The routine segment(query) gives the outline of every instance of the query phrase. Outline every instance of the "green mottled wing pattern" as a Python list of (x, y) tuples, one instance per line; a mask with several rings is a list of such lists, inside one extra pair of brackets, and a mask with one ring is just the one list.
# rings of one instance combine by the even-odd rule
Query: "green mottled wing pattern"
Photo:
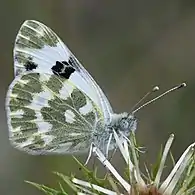
[(68, 80), (55, 75), (44, 73), (30, 72), (17, 76), (10, 86), (7, 95), (6, 106), (8, 118), (9, 135), (11, 143), (17, 148), (33, 154), (58, 153), (68, 153), (83, 152), (87, 150), (92, 142), (93, 135), (96, 131), (100, 132), (104, 129), (103, 124), (103, 115), (98, 107), (85, 93), (80, 90), (72, 83)]

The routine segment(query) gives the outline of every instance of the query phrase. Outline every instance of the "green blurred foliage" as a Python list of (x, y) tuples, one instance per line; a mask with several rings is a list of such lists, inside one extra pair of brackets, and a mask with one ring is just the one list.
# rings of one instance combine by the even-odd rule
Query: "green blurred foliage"
[[(137, 136), (139, 143), (147, 147), (149, 157), (147, 161), (151, 164), (160, 147), (166, 140), (170, 133), (176, 133), (176, 138), (173, 149), (176, 160), (181, 153), (195, 138), (194, 122), (195, 72), (195, 2), (191, 0), (137, 0), (105, 1), (85, 0), (81, 1), (71, 0), (56, 1), (48, 0), (19, 1), (3, 0), (0, 3), (0, 20), (1, 26), (0, 35), (0, 58), (1, 62), (0, 81), (1, 120), (0, 143), (0, 193), (9, 195), (34, 194), (40, 193), (23, 182), (28, 180), (47, 185), (57, 185), (51, 171), (56, 171), (68, 174), (75, 172), (79, 174), (79, 170), (71, 156), (30, 156), (11, 147), (9, 143), (4, 104), (6, 91), (13, 78), (13, 58), (12, 53), (15, 37), (22, 22), (27, 19), (36, 19), (51, 27), (63, 40), (92, 75), (103, 89), (108, 97), (116, 112), (131, 111), (131, 107), (149, 90), (157, 84), (163, 91), (183, 81), (187, 82), (188, 87), (172, 94), (140, 111), (137, 115), (139, 122)], [(115, 166), (120, 168), (121, 162), (116, 154), (114, 160)], [(86, 154), (79, 158), (84, 161)]]

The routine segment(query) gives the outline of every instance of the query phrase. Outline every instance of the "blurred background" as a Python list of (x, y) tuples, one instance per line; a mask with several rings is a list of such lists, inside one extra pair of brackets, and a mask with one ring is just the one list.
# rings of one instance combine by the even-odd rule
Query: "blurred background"
[[(69, 175), (72, 172), (80, 175), (78, 167), (71, 156), (30, 156), (11, 147), (8, 140), (8, 130), (6, 122), (5, 103), (6, 91), (13, 78), (13, 60), (12, 51), (16, 34), (24, 20), (31, 19), (39, 20), (54, 30), (69, 47), (103, 89), (111, 103), (115, 112), (131, 111), (134, 104), (148, 91), (154, 86), (159, 85), (160, 91), (151, 95), (151, 98), (172, 87), (184, 81), (189, 85), (185, 88), (170, 94), (163, 99), (139, 111), (136, 115), (139, 121), (137, 132), (137, 137), (139, 144), (147, 147), (146, 152), (143, 156), (146, 160), (149, 167), (154, 162), (160, 148), (165, 142), (171, 133), (175, 134), (176, 139), (171, 150), (177, 160), (185, 148), (195, 140), (195, 123), (194, 119), (195, 107), (195, 0), (130, 0), (114, 1), (88, 0), (78, 1), (74, 0), (54, 1), (50, 0), (14, 1), (8, 0), (0, 2), (0, 21), (1, 25), (0, 36), (0, 60), (1, 64), (0, 79), (0, 112), (1, 116), (0, 141), (0, 190), (3, 195), (43, 194), (31, 186), (24, 183), (24, 179), (48, 185), (53, 187), (57, 186), (56, 178), (51, 171), (58, 171)], [(117, 153), (113, 160), (114, 165), (122, 168), (123, 162)], [(84, 163), (87, 155), (76, 156)]]

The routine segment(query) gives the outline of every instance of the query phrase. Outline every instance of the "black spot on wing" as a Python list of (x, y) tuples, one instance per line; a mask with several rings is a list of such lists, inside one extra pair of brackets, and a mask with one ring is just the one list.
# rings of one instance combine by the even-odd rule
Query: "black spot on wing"
[(38, 65), (33, 62), (29, 61), (27, 61), (25, 65), (24, 65), (27, 71), (29, 71), (37, 68)]
[(64, 66), (63, 62), (56, 61), (56, 64), (51, 68), (54, 73), (55, 75), (55, 73), (59, 73), (63, 71), (61, 70), (65, 67)]
[(60, 73), (60, 77), (61, 76), (65, 78), (67, 79), (71, 76), (70, 75), (76, 70), (70, 66), (68, 66), (68, 68), (67, 66), (64, 72), (65, 73)]
[(29, 58), (24, 65), (24, 66), (26, 70), (26, 71), (30, 71), (37, 68), (39, 66), (31, 60), (33, 59), (31, 58)]
[(54, 74), (59, 75), (67, 79), (69, 79), (70, 76), (75, 70), (68, 62), (64, 61), (61, 62), (57, 61), (56, 60), (56, 64), (51, 68)]

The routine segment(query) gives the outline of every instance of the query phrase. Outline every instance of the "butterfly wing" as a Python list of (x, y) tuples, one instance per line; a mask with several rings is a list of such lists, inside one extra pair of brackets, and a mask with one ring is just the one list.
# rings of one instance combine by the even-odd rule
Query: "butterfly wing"
[(104, 127), (100, 128), (100, 126), (104, 124), (103, 119), (103, 114), (93, 100), (92, 100), (67, 79), (58, 76), (45, 73), (27, 72), (16, 77), (10, 86), (7, 94), (6, 105), (8, 119), (9, 135), (11, 143), (17, 148), (32, 154), (59, 153), (68, 153), (83, 152), (90, 147), (95, 129), (99, 126), (98, 131)]
[(104, 120), (108, 122), (111, 118), (111, 115), (113, 112), (110, 104), (103, 92), (98, 85), (91, 76), (75, 57), (67, 47), (53, 31), (49, 28), (43, 24), (37, 21), (32, 20), (28, 20), (23, 23), (20, 29), (16, 38), (14, 50), (14, 57), (15, 75), (18, 75), (26, 71), (34, 71), (42, 73), (56, 74), (64, 77), (68, 79), (77, 86), (77, 88), (85, 93), (99, 106), (102, 111), (104, 116)]

